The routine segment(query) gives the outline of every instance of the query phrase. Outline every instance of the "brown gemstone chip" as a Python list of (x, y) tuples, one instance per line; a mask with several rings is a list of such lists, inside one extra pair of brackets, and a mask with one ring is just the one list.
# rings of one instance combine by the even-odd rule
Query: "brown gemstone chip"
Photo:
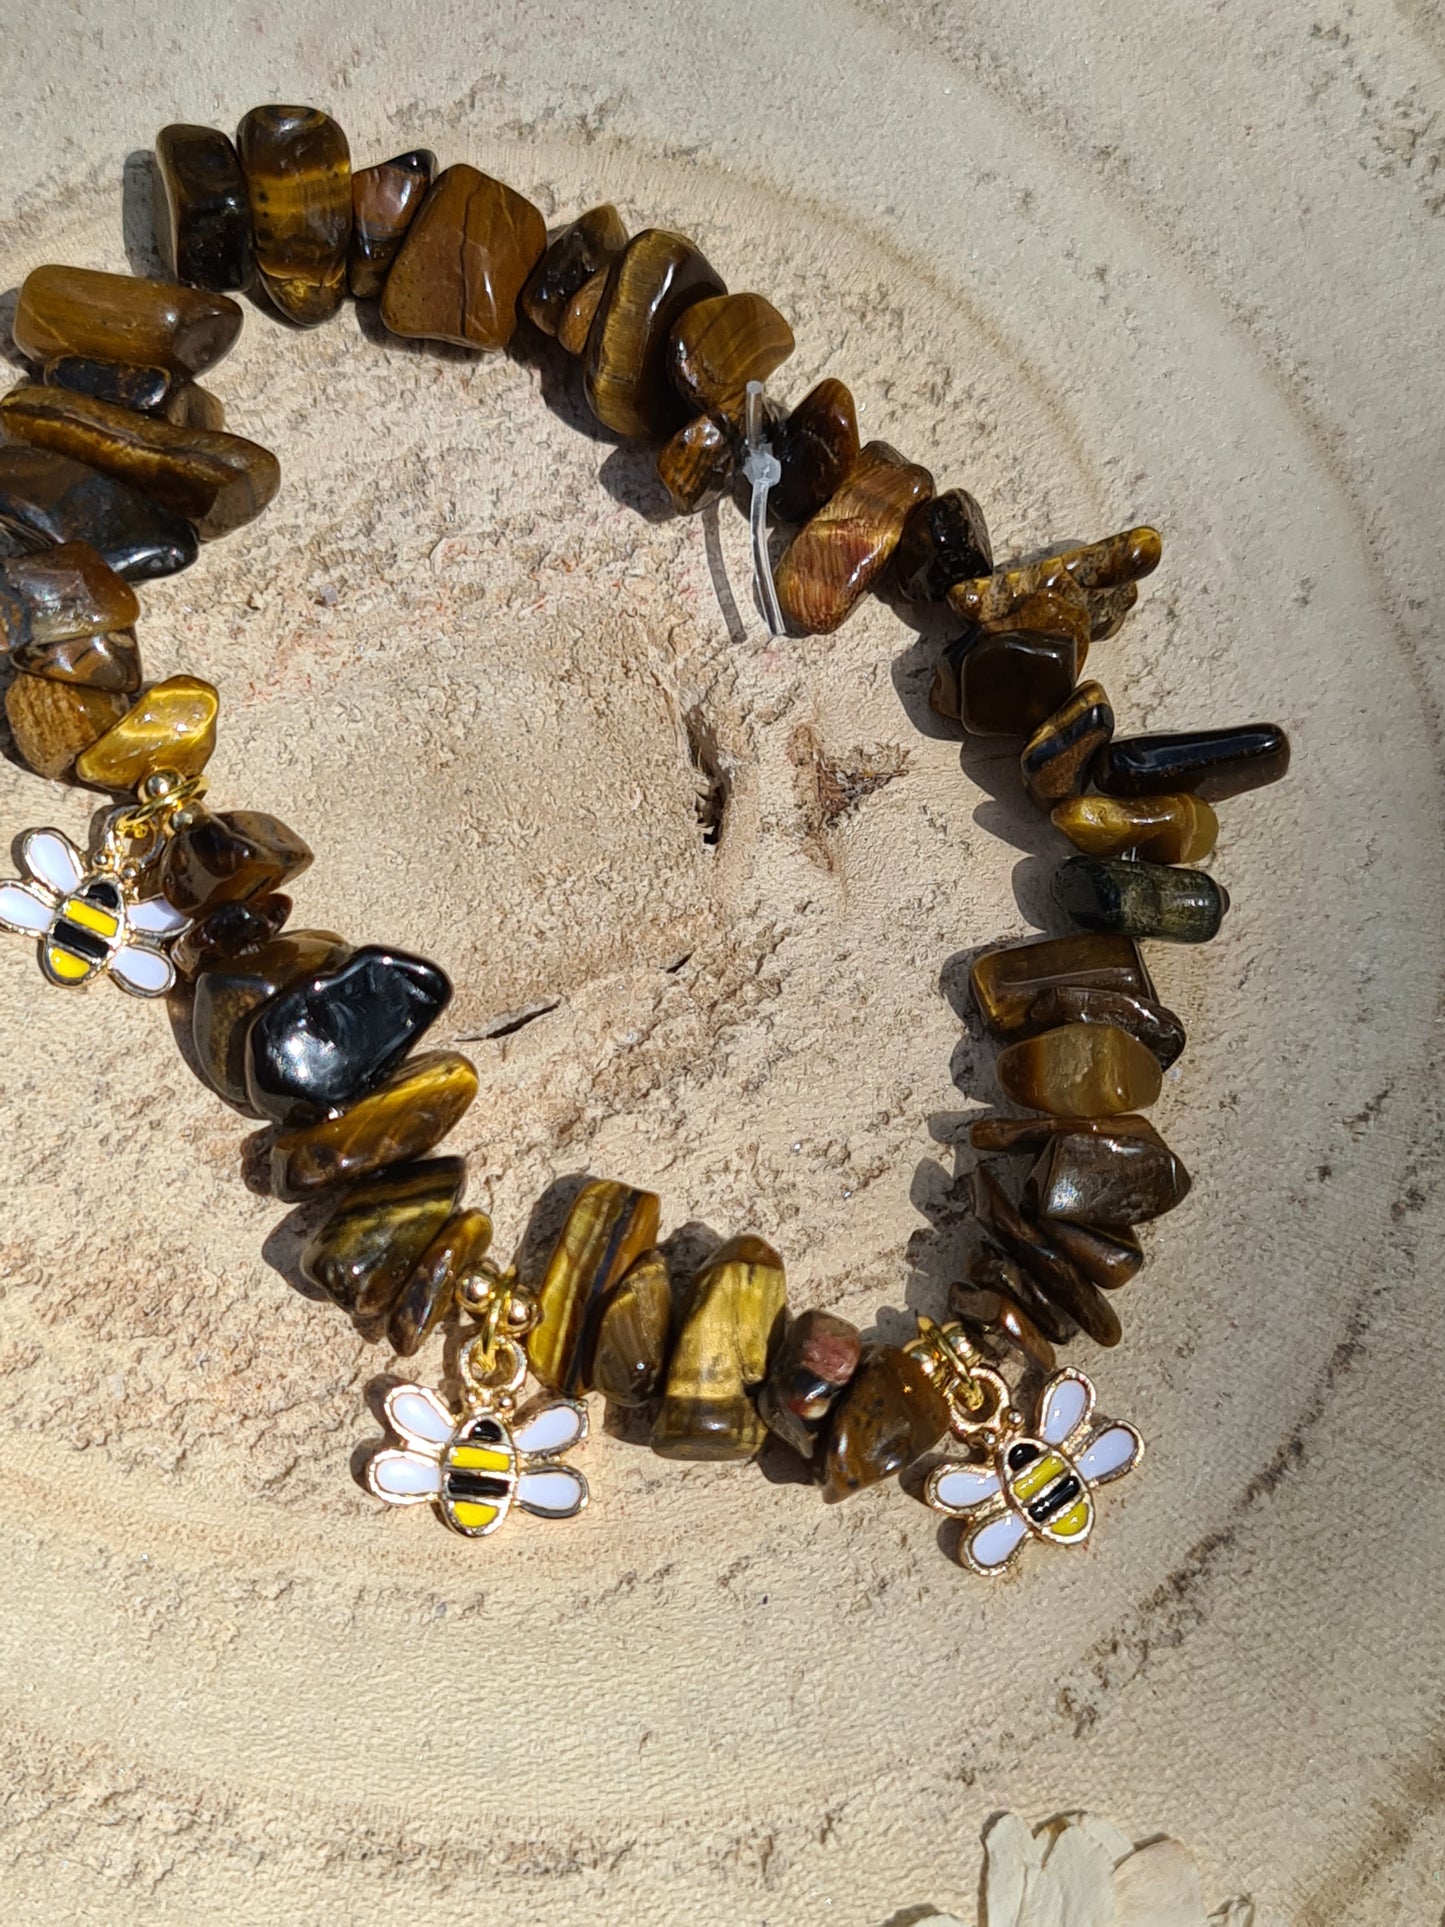
[(402, 1357), (413, 1356), (454, 1307), (458, 1285), (485, 1254), (491, 1243), (493, 1225), (485, 1212), (471, 1208), (452, 1215), (427, 1248), (406, 1281), (390, 1312), (387, 1335), (394, 1350)]
[(232, 142), (219, 130), (191, 124), (171, 124), (161, 129), (155, 141), (155, 157), (166, 203), (165, 241), (169, 267), (178, 281), (215, 291), (243, 289), (250, 282), (252, 270), (252, 233), (249, 197), (240, 161)]
[(223, 903), (243, 901), (272, 892), (302, 873), (312, 863), (312, 851), (298, 835), (278, 819), (264, 812), (239, 811), (214, 814), (204, 812), (169, 839), (161, 868), (162, 893), (178, 909), (195, 918)]
[(686, 401), (697, 410), (721, 410), (733, 415), (741, 411), (749, 381), (763, 382), (794, 352), (794, 333), (784, 317), (762, 296), (750, 293), (732, 293), (709, 297), (689, 307), (674, 326), (667, 349), (673, 380)]
[(1123, 1030), (1150, 1050), (1164, 1071), (1181, 1055), (1187, 1039), (1181, 1019), (1160, 1004), (1128, 993), (1074, 984), (1050, 986), (1035, 998), (1020, 1034), (1036, 1034), (1064, 1025), (1083, 1023), (1109, 1024)]
[(435, 170), (435, 156), (427, 150), (413, 150), (352, 174), (353, 223), (347, 269), (349, 290), (358, 300), (378, 297), (408, 231), (429, 190)]
[(1134, 598), (1122, 593), (1158, 566), (1162, 551), (1161, 538), (1153, 527), (1139, 526), (1109, 537), (1037, 560), (956, 583), (948, 592), (948, 601), (958, 614), (977, 624), (1016, 623), (1020, 607), (1037, 594), (1052, 594), (1065, 603), (1081, 596), (1088, 613), (1090, 636), (1111, 633)]
[(1049, 1221), (1049, 1236), (1058, 1249), (1088, 1278), (1103, 1290), (1116, 1289), (1136, 1276), (1143, 1264), (1143, 1253), (1137, 1237), (1128, 1227), (1110, 1228), (1082, 1224), (1052, 1217)]
[(597, 420), (620, 435), (663, 440), (680, 426), (688, 411), (669, 374), (668, 351), (673, 331), (686, 310), (699, 301), (726, 292), (723, 283), (697, 247), (683, 236), (655, 227), (635, 234), (613, 262), (588, 335), (584, 365), (584, 389)]
[(340, 125), (321, 111), (306, 106), (266, 105), (249, 111), (240, 124), (236, 143), (246, 181), (253, 229), (255, 261), (265, 291), (285, 317), (303, 326), (315, 325), (335, 315), (346, 292), (346, 264), (352, 226), (351, 152)]
[(585, 286), (595, 282), (599, 300), (607, 268), (627, 244), (627, 231), (615, 206), (604, 203), (587, 211), (555, 235), (530, 275), (520, 299), (523, 311), (544, 334), (558, 336), (571, 306)]
[(592, 324), (608, 281), (608, 272), (604, 269), (597, 272), (581, 287), (568, 304), (558, 324), (557, 339), (566, 352), (579, 357), (585, 352)]
[(350, 948), (336, 932), (300, 928), (250, 947), (238, 955), (207, 958), (195, 973), (190, 1012), (191, 1038), (200, 1072), (213, 1091), (250, 1116), (258, 1114), (248, 1100), (245, 1077), (245, 1040), (250, 1021), (263, 1004), (291, 984), (334, 966), (351, 954)]
[(918, 1358), (891, 1345), (872, 1345), (864, 1352), (859, 1367), (831, 1413), (824, 1460), (824, 1498), (835, 1502), (900, 1472), (937, 1444), (951, 1421), (947, 1401)]
[(917, 602), (940, 601), (955, 582), (981, 575), (992, 569), (992, 551), (983, 509), (967, 490), (952, 488), (917, 505), (908, 518), (894, 560), (894, 579), (903, 598)]
[(517, 304), (523, 287), (546, 244), (545, 222), (537, 207), (503, 183), (466, 164), (456, 164), (439, 174), (407, 233), (382, 293), (381, 318), (391, 332), (404, 337), (447, 341), (464, 348), (500, 351), (511, 339), (517, 325)]
[(1093, 1128), (1063, 1128), (1047, 1141), (1027, 1179), (1024, 1196), (1028, 1207), (1049, 1221), (1059, 1217), (1096, 1226), (1124, 1227), (1160, 1216), (1180, 1204), (1192, 1188), (1189, 1174), (1177, 1156), (1153, 1129), (1117, 1129), (1118, 1124), (1138, 1121), (1120, 1119), (1096, 1123)]
[(10, 660), (14, 670), (48, 679), (121, 694), (131, 694), (140, 687), (142, 677), (140, 657), (134, 630), (129, 629), (106, 635), (93, 635), (48, 642), (24, 642), (11, 647)]
[(601, 1307), (591, 1374), (593, 1390), (617, 1405), (634, 1408), (647, 1402), (660, 1387), (668, 1352), (673, 1315), (673, 1289), (667, 1256), (656, 1247), (637, 1257)]
[(765, 1240), (747, 1234), (729, 1240), (718, 1249), (693, 1281), (666, 1371), (664, 1391), (651, 1437), (652, 1450), (665, 1458), (709, 1462), (748, 1459), (766, 1439), (766, 1430), (749, 1393), (764, 1380), (781, 1334), (786, 1307), (785, 1279), (781, 1257)]
[(582, 1396), (589, 1388), (598, 1319), (605, 1300), (636, 1259), (655, 1244), (660, 1221), (660, 1200), (656, 1195), (615, 1181), (594, 1179), (584, 1185), (571, 1206), (538, 1291), (539, 1320), (527, 1339), (532, 1371), (544, 1385), (567, 1396)]
[[(1056, 1352), (1048, 1331), (1058, 1331), (1061, 1342), (1075, 1329), (1039, 1297), (1038, 1290), (1012, 1260), (990, 1245), (982, 1247), (968, 1262), (968, 1283), (956, 1282), (949, 1289), (949, 1312), (963, 1323), (971, 1336), (987, 1354), (997, 1359), (1013, 1350), (1041, 1372), (1052, 1373), (1056, 1365)], [(1024, 1307), (1036, 1302), (1043, 1321)]]
[(190, 566), (200, 550), (196, 532), (187, 522), (130, 486), (69, 457), (25, 445), (0, 445), (0, 536), (9, 535), (21, 546), (32, 549), (88, 543), (113, 570), (128, 579), (141, 580), (173, 573)]
[(1167, 864), (1199, 863), (1214, 848), (1219, 828), (1218, 817), (1206, 801), (1187, 792), (1135, 798), (1118, 798), (1100, 795), (1073, 795), (1053, 806), (1050, 819), (1079, 849), (1091, 855), (1107, 858), (1133, 855), (1144, 861)]
[(867, 443), (836, 492), (797, 533), (775, 572), (778, 601), (790, 628), (798, 634), (832, 633), (887, 568), (911, 508), (932, 493), (932, 478), (927, 469), (907, 461), (884, 442)]
[(855, 1325), (831, 1313), (817, 1309), (805, 1311), (789, 1324), (758, 1398), (758, 1411), (767, 1427), (805, 1458), (811, 1458), (828, 1415), (857, 1370), (862, 1354), (862, 1341)]
[(22, 287), (12, 327), (16, 347), (32, 362), (42, 364), (64, 354), (136, 365), (159, 365), (179, 375), (197, 375), (220, 360), (238, 339), (244, 317), (241, 307), (228, 296), (171, 283), (51, 264), (31, 271)]
[(389, 1167), (345, 1191), (332, 1215), (303, 1248), (299, 1265), (303, 1276), (364, 1325), (388, 1316), (413, 1273), (454, 1212), (467, 1177), (464, 1158), (446, 1157)]
[(139, 620), (140, 604), (132, 587), (86, 542), (74, 542), (26, 555), (0, 559), (0, 637), (11, 649), (27, 643), (46, 644), (129, 629)]
[[(1067, 700), (1074, 687), (1080, 665), (1078, 643), (1072, 635), (1022, 630), (980, 634), (961, 655), (958, 668), (958, 719), (969, 733), (979, 735), (1030, 736)], [(946, 684), (936, 681), (932, 707), (945, 715)]]
[(1044, 1149), (1059, 1135), (1070, 1132), (1100, 1132), (1115, 1136), (1142, 1136), (1158, 1141), (1158, 1132), (1149, 1120), (1136, 1113), (1097, 1118), (1034, 1116), (1021, 1117), (989, 1116), (976, 1121), (969, 1127), (969, 1138), (973, 1148), (984, 1152), (1030, 1154)]
[(95, 688), (18, 673), (5, 691), (5, 709), (15, 750), (36, 774), (55, 780), (71, 774), (76, 758), (125, 715), (127, 697)]
[(782, 473), (770, 496), (770, 509), (782, 522), (796, 524), (808, 522), (839, 489), (859, 457), (860, 443), (854, 399), (845, 384), (835, 378), (824, 378), (793, 409), (771, 439)]
[(1138, 945), (1130, 938), (1107, 934), (1079, 933), (1013, 945), (984, 953), (976, 959), (969, 974), (973, 999), (988, 1028), (1002, 1035), (1018, 1034), (1026, 1027), (1035, 998), (1054, 985), (1072, 985), (1117, 990), (1154, 1002), (1158, 999)]
[(420, 1157), (435, 1148), (463, 1116), (476, 1096), (479, 1081), (473, 1064), (459, 1052), (441, 1051), (415, 1054), (387, 1081), (337, 1114), (280, 1133), (272, 1147), (270, 1166), (273, 1195), (291, 1203), (336, 1183), (353, 1181), (389, 1165)]
[(1115, 723), (1113, 708), (1103, 687), (1094, 680), (1081, 683), (1058, 709), (1046, 718), (1029, 738), (1020, 756), (1020, 770), (1026, 791), (1038, 807), (1048, 810), (1065, 798), (1079, 798), (1088, 783), (1092, 764), (1113, 735)]
[(732, 479), (737, 463), (737, 438), (730, 426), (710, 415), (700, 415), (680, 429), (659, 450), (656, 461), (657, 472), (678, 514), (691, 514), (716, 499)]
[(98, 788), (122, 791), (135, 790), (149, 774), (164, 770), (184, 777), (200, 773), (214, 751), (219, 698), (214, 686), (198, 678), (180, 674), (153, 685), (100, 737), (76, 758), (75, 775), (80, 782)]
[(293, 907), (291, 899), (281, 893), (257, 898), (254, 902), (220, 903), (196, 919), (169, 952), (178, 971), (187, 976), (193, 975), (203, 962), (242, 954), (269, 942), (285, 925)]
[(1074, 1023), (1019, 1040), (1000, 1053), (995, 1069), (1000, 1086), (1015, 1102), (1056, 1115), (1106, 1115), (1146, 1108), (1157, 1101), (1162, 1087), (1162, 1071), (1156, 1056), (1133, 1036), (1111, 1023)]
[(973, 1211), (980, 1225), (1031, 1278), (1044, 1298), (1100, 1345), (1114, 1346), (1123, 1335), (1117, 1315), (1095, 1284), (1068, 1259), (1035, 1220), (1012, 1204), (985, 1165), (979, 1164), (972, 1174)]

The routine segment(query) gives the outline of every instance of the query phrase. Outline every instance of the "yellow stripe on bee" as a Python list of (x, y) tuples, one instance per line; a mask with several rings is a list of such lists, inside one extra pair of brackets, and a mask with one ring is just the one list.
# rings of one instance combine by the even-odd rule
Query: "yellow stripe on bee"
[(1059, 1538), (1070, 1538), (1078, 1535), (1088, 1523), (1090, 1510), (1088, 1502), (1082, 1495), (1060, 1514), (1048, 1522), (1048, 1529), (1053, 1536)]
[(119, 921), (113, 914), (84, 899), (73, 897), (67, 901), (61, 914), (71, 921), (108, 939), (114, 937), (119, 928)]
[(1066, 1468), (1061, 1458), (1055, 1452), (1045, 1452), (1013, 1478), (1011, 1488), (1016, 1499), (1025, 1504), (1037, 1496), (1058, 1477), (1065, 1472)]
[(451, 1502), (451, 1510), (458, 1524), (468, 1529), (480, 1529), (492, 1523), (498, 1516), (499, 1509), (497, 1505), (478, 1501), (459, 1500)]
[(51, 970), (56, 978), (70, 982), (79, 982), (90, 974), (94, 966), (90, 961), (72, 955), (52, 944), (47, 949), (47, 959)]
[(476, 1445), (460, 1445), (453, 1448), (448, 1459), (449, 1465), (465, 1469), (502, 1472), (510, 1469), (513, 1460), (508, 1453)]

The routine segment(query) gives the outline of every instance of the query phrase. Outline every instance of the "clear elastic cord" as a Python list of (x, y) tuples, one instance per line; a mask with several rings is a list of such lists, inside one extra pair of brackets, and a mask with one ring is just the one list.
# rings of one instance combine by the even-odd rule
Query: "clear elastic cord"
[(772, 635), (776, 637), (784, 634), (784, 624), (774, 582), (768, 548), (766, 511), (769, 491), (781, 478), (781, 465), (772, 451), (766, 435), (762, 384), (754, 379), (746, 387), (745, 430), (747, 450), (741, 471), (751, 485), (750, 530), (756, 600)]

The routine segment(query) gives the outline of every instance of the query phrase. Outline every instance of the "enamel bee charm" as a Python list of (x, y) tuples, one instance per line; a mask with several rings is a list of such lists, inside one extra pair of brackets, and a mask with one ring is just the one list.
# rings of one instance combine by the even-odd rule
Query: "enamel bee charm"
[(80, 987), (105, 974), (124, 990), (138, 997), (163, 996), (174, 984), (175, 970), (163, 947), (187, 929), (190, 920), (159, 896), (139, 900), (118, 867), (88, 867), (70, 839), (52, 828), (27, 831), (19, 844), (24, 879), (0, 882), (0, 928), (38, 939), (40, 969), (51, 983), (68, 988)]

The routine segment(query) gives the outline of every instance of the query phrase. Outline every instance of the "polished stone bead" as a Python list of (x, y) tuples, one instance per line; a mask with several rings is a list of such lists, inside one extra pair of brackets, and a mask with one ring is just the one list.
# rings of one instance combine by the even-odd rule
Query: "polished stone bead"
[(797, 405), (769, 440), (783, 472), (770, 494), (769, 505), (773, 514), (784, 523), (803, 524), (819, 511), (840, 488), (860, 455), (860, 443), (854, 399), (846, 386), (836, 378), (824, 378)]
[(455, 1305), (457, 1287), (484, 1256), (491, 1243), (493, 1226), (487, 1214), (477, 1209), (467, 1209), (450, 1216), (410, 1273), (390, 1312), (387, 1335), (394, 1351), (405, 1358), (415, 1354)]
[(1054, 586), (1023, 597), (1006, 615), (988, 620), (980, 625), (985, 634), (1021, 633), (1072, 640), (1077, 645), (1079, 664), (1082, 669), (1091, 637), (1088, 605), (1084, 593), (1067, 577)]
[(973, 1000), (989, 1028), (1002, 1035), (1013, 1034), (1025, 1028), (1034, 999), (1052, 986), (1066, 984), (1117, 990), (1157, 1002), (1155, 990), (1137, 945), (1125, 937), (1075, 934), (1014, 945), (986, 952), (976, 959), (969, 974)]
[[(972, 1255), (968, 1267), (969, 1283), (955, 1282), (949, 1289), (949, 1309), (985, 1353), (999, 1361), (1014, 1351), (1040, 1372), (1051, 1374), (1057, 1365), (1054, 1343), (1024, 1307), (1027, 1301), (1037, 1296), (1036, 1289), (1013, 1261), (989, 1245)], [(1059, 1316), (1046, 1307), (1051, 1321)]]
[(239, 126), (237, 144), (248, 193), (256, 265), (266, 293), (284, 316), (301, 325), (315, 325), (337, 312), (346, 289), (346, 265), (352, 222), (350, 152), (344, 133), (332, 118), (309, 106), (269, 105), (250, 110)]
[(1020, 757), (1020, 770), (1026, 792), (1041, 809), (1050, 809), (1063, 798), (1079, 798), (1089, 781), (1092, 764), (1112, 736), (1116, 719), (1107, 694), (1097, 681), (1088, 681), (1079, 685), (1056, 711), (1044, 720), (1026, 743)]
[(189, 675), (177, 675), (149, 688), (115, 725), (76, 759), (75, 773), (79, 781), (94, 787), (115, 790), (135, 790), (149, 774), (165, 770), (184, 777), (200, 773), (214, 751), (219, 697), (213, 685)]
[(1116, 1289), (1136, 1276), (1143, 1264), (1143, 1251), (1131, 1229), (1091, 1226), (1060, 1219), (1050, 1219), (1049, 1234), (1053, 1244), (1089, 1279), (1103, 1290)]
[(948, 1427), (950, 1415), (946, 1400), (918, 1358), (888, 1344), (869, 1346), (843, 1395), (834, 1407), (828, 1427), (824, 1461), (824, 1498), (835, 1502), (896, 1474), (936, 1445)]
[(160, 366), (136, 366), (78, 356), (56, 356), (46, 363), (41, 375), (44, 385), (153, 415), (164, 415), (174, 391), (189, 384)]
[(271, 1186), (274, 1196), (291, 1203), (336, 1183), (352, 1181), (388, 1165), (417, 1158), (434, 1149), (462, 1117), (476, 1096), (479, 1081), (473, 1064), (458, 1052), (424, 1052), (406, 1060), (393, 1078), (337, 1114), (279, 1134), (272, 1148), (270, 1163)]
[(758, 1398), (758, 1411), (767, 1427), (805, 1458), (812, 1458), (827, 1417), (857, 1370), (862, 1354), (862, 1341), (856, 1326), (824, 1310), (807, 1310), (789, 1323)]
[(303, 1276), (364, 1325), (386, 1317), (454, 1212), (465, 1183), (465, 1160), (459, 1157), (446, 1157), (387, 1168), (345, 1191), (334, 1213), (303, 1248), (299, 1265)]
[(1010, 568), (956, 583), (948, 592), (948, 601), (959, 614), (978, 624), (990, 625), (1013, 619), (1021, 604), (1038, 594), (1051, 594), (1066, 602), (1082, 598), (1093, 638), (1112, 632), (1133, 600), (1132, 585), (1157, 567), (1163, 548), (1156, 530), (1142, 525), (1104, 539)]
[(245, 1070), (246, 1033), (253, 1017), (270, 999), (294, 983), (341, 964), (352, 954), (349, 946), (335, 932), (301, 929), (274, 936), (233, 956), (214, 956), (202, 963), (195, 973), (190, 1014), (191, 1036), (199, 1069), (210, 1087), (237, 1108), (255, 1115), (247, 1093)]
[(539, 1320), (526, 1341), (532, 1369), (544, 1386), (568, 1396), (583, 1396), (590, 1388), (597, 1329), (604, 1302), (635, 1261), (655, 1244), (660, 1220), (660, 1201), (656, 1194), (613, 1181), (593, 1179), (583, 1186), (572, 1204), (538, 1291)]
[(1068, 859), (1054, 875), (1053, 893), (1062, 910), (1088, 930), (1187, 943), (1205, 942), (1217, 935), (1230, 902), (1227, 891), (1205, 872), (1143, 862), (1079, 856)]
[(750, 293), (731, 293), (709, 297), (690, 306), (675, 323), (668, 345), (668, 361), (675, 385), (692, 408), (737, 414), (743, 406), (748, 382), (763, 382), (794, 352), (793, 329), (775, 307), (762, 296)]
[(135, 693), (142, 681), (140, 656), (134, 630), (127, 629), (106, 635), (90, 635), (49, 642), (26, 641), (11, 648), (10, 661), (15, 670), (48, 679), (123, 694)]
[(431, 186), (436, 164), (434, 155), (429, 150), (411, 150), (388, 161), (352, 173), (353, 225), (348, 257), (348, 281), (351, 294), (360, 300), (379, 297), (403, 242)]
[(733, 478), (737, 463), (737, 439), (727, 424), (710, 415), (701, 415), (684, 425), (659, 450), (656, 461), (657, 472), (678, 514), (692, 513), (716, 499)]
[(1116, 796), (1143, 796), (1185, 791), (1214, 803), (1282, 779), (1289, 768), (1290, 746), (1286, 732), (1276, 724), (1259, 724), (1115, 739), (1097, 766), (1095, 780), (1099, 789)]
[(131, 487), (195, 526), (202, 539), (216, 539), (255, 518), (273, 499), (280, 484), (280, 466), (274, 454), (255, 443), (229, 434), (185, 428), (116, 404), (49, 387), (25, 385), (0, 399), (0, 425), (10, 440), (69, 457)]
[(1085, 1132), (1093, 1131), (1118, 1136), (1138, 1135), (1158, 1140), (1158, 1133), (1150, 1121), (1138, 1114), (1121, 1114), (1099, 1118), (1034, 1116), (1022, 1117), (989, 1116), (976, 1121), (969, 1127), (969, 1138), (973, 1148), (984, 1152), (1031, 1153), (1044, 1149), (1059, 1135), (1074, 1131)]
[(159, 365), (179, 375), (197, 375), (221, 360), (238, 338), (244, 317), (241, 307), (227, 296), (167, 282), (51, 264), (32, 271), (22, 286), (12, 326), (15, 345), (30, 361), (41, 365), (60, 355), (72, 355), (142, 366)]
[(558, 324), (557, 340), (567, 353), (579, 357), (585, 352), (591, 327), (608, 281), (608, 271), (603, 268), (586, 281), (569, 302)]
[(246, 1054), (247, 1089), (251, 1104), (264, 1115), (287, 1127), (312, 1121), (330, 1110), (351, 1104), (384, 1080), (451, 1001), (452, 985), (435, 963), (401, 952), (367, 945), (334, 969), (326, 969), (288, 988), (258, 1013), (248, 1036)]
[(133, 589), (88, 543), (76, 542), (33, 553), (0, 560), (0, 639), (12, 649), (27, 643), (47, 644), (77, 638), (100, 636), (132, 628), (139, 618), (141, 607)]
[(114, 571), (134, 581), (176, 573), (196, 560), (199, 539), (190, 525), (138, 491), (75, 460), (30, 446), (0, 447), (0, 531), (8, 531), (26, 548), (88, 542)]
[[(606, 271), (628, 242), (627, 230), (616, 208), (608, 203), (591, 208), (559, 232), (547, 246), (528, 279), (520, 300), (523, 312), (546, 335), (558, 335), (569, 308), (582, 289)], [(600, 300), (601, 282), (596, 293)]]
[(290, 898), (278, 893), (246, 902), (222, 902), (198, 918), (172, 947), (170, 953), (178, 971), (187, 976), (193, 975), (202, 962), (216, 958), (235, 956), (260, 947), (282, 931), (293, 906)]
[(537, 207), (501, 182), (463, 163), (446, 169), (435, 182), (406, 235), (382, 294), (381, 317), (389, 331), (405, 337), (447, 341), (468, 349), (497, 350), (505, 347), (515, 332), (519, 294), (546, 244), (545, 222)]
[(635, 234), (614, 260), (589, 333), (584, 364), (584, 390), (593, 412), (606, 427), (623, 436), (664, 439), (676, 430), (688, 412), (670, 377), (667, 354), (672, 333), (684, 312), (697, 302), (725, 292), (724, 285), (700, 251), (684, 237), (656, 227)]
[(56, 781), (70, 773), (76, 758), (125, 713), (128, 698), (120, 694), (19, 673), (10, 682), (5, 694), (6, 715), (16, 753), (38, 774)]
[(1031, 736), (1066, 701), (1076, 682), (1079, 665), (1078, 645), (1074, 637), (1027, 631), (983, 633), (963, 652), (958, 672), (959, 698), (958, 718), (969, 733), (980, 735)]
[(890, 562), (911, 508), (932, 493), (932, 478), (926, 468), (906, 461), (883, 441), (868, 442), (835, 492), (798, 532), (784, 554), (775, 574), (779, 605), (792, 631), (803, 634), (830, 633), (841, 625), (863, 594), (879, 579)]
[(198, 916), (223, 903), (244, 901), (276, 890), (302, 873), (312, 863), (312, 851), (297, 834), (279, 820), (263, 812), (237, 811), (217, 814), (200, 813), (188, 827), (175, 833), (168, 841), (161, 868), (161, 888), (168, 901), (191, 917)]
[(601, 1305), (591, 1372), (591, 1389), (621, 1407), (637, 1407), (648, 1401), (659, 1388), (668, 1352), (673, 1306), (672, 1282), (665, 1253), (655, 1248), (637, 1258)]
[(783, 1263), (776, 1251), (762, 1239), (745, 1234), (724, 1242), (694, 1279), (666, 1371), (664, 1392), (652, 1433), (652, 1450), (667, 1458), (694, 1461), (744, 1460), (753, 1456), (766, 1438), (766, 1428), (748, 1393), (765, 1379), (781, 1333), (787, 1304)]
[(1150, 1128), (1112, 1129), (1113, 1125), (1137, 1120), (1109, 1120), (1101, 1125), (1091, 1119), (1057, 1131), (1043, 1146), (1027, 1180), (1024, 1195), (1028, 1207), (1050, 1222), (1058, 1217), (1097, 1226), (1124, 1227), (1158, 1217), (1179, 1205), (1192, 1187), (1188, 1171), (1158, 1133)]
[(1157, 1058), (1135, 1038), (1112, 1024), (1073, 1023), (1013, 1043), (1000, 1053), (995, 1068), (1000, 1086), (1013, 1101), (1057, 1116), (1106, 1115), (1148, 1107), (1157, 1101), (1162, 1085), (1162, 1073)]
[(1120, 798), (1098, 795), (1075, 795), (1057, 804), (1051, 812), (1052, 821), (1075, 845), (1089, 855), (1100, 857), (1134, 856), (1153, 863), (1196, 864), (1215, 848), (1219, 820), (1208, 802), (1186, 793), (1136, 798)]
[(160, 130), (154, 151), (166, 198), (168, 264), (177, 281), (215, 291), (238, 290), (248, 286), (252, 270), (251, 214), (246, 182), (235, 147), (226, 135), (210, 127), (174, 123)]
[(1167, 1069), (1180, 1057), (1187, 1039), (1181, 1019), (1159, 1003), (1128, 993), (1080, 985), (1055, 985), (1039, 993), (1031, 1006), (1023, 1032), (1035, 1034), (1063, 1025), (1086, 1023), (1113, 1025), (1135, 1038), (1155, 1056), (1162, 1071)]
[(955, 487), (918, 504), (909, 515), (894, 560), (894, 578), (903, 597), (915, 603), (942, 600), (953, 583), (988, 573), (992, 568), (992, 548), (982, 508), (968, 491)]
[[(1016, 1305), (1024, 1318), (1030, 1321), (1046, 1344), (1061, 1345), (1077, 1335), (1079, 1327), (1045, 1292), (1030, 1272), (992, 1242), (985, 1241), (972, 1255), (969, 1262), (969, 1277), (975, 1289), (1000, 1294)], [(950, 1291), (950, 1310), (957, 1310), (965, 1287), (955, 1284)]]
[(1050, 1305), (1099, 1344), (1110, 1346), (1117, 1344), (1123, 1333), (1116, 1313), (1095, 1284), (1070, 1261), (1033, 1219), (1017, 1208), (1007, 1198), (986, 1166), (978, 1165), (972, 1175), (973, 1211), (980, 1225), (1027, 1274)]

